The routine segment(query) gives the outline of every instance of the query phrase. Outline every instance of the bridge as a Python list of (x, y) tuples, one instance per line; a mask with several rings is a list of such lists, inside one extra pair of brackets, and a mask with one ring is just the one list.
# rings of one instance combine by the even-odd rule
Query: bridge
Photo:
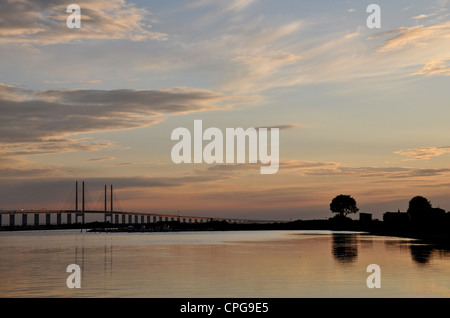
[[(108, 188), (105, 184), (104, 193), (104, 210), (90, 210), (86, 209), (85, 198), (85, 184), (83, 180), (82, 185), (81, 208), (79, 207), (78, 188), (78, 181), (75, 182), (75, 194), (74, 209), (68, 210), (48, 210), (44, 209), (38, 210), (32, 209), (0, 210), (0, 227), (8, 226), (12, 227), (19, 226), (27, 227), (31, 226), (38, 227), (44, 225), (48, 226), (53, 225), (61, 225), (65, 224), (69, 225), (76, 224), (85, 227), (87, 216), (103, 216), (105, 223), (121, 225), (127, 224), (133, 225), (175, 221), (183, 223), (204, 223), (212, 221), (226, 221), (230, 223), (257, 223), (261, 224), (266, 223), (281, 222), (279, 221), (229, 218), (225, 218), (198, 216), (193, 216), (165, 214), (114, 210), (114, 198), (113, 185), (110, 185), (109, 198), (108, 201)], [(42, 217), (46, 217), (44, 223)], [(109, 209), (107, 204), (109, 200)], [(3, 219), (6, 215), (6, 220)], [(7, 222), (4, 225), (3, 221)]]

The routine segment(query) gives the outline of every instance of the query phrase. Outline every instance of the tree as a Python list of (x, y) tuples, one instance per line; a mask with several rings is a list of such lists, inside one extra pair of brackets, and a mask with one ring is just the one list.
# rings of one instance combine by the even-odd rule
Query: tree
[(429, 200), (422, 196), (414, 196), (409, 202), (409, 207), (407, 212), (410, 213), (422, 213), (430, 211), (432, 208), (432, 206)]
[(429, 200), (422, 196), (414, 196), (409, 202), (409, 206), (407, 212), (411, 217), (411, 220), (417, 222), (421, 222), (426, 220), (430, 218), (431, 216), (432, 206)]
[(349, 195), (342, 195), (342, 194), (335, 197), (330, 204), (330, 210), (334, 213), (339, 213), (339, 216), (344, 217), (346, 217), (347, 214), (354, 213), (358, 212), (359, 210), (356, 203), (355, 199)]

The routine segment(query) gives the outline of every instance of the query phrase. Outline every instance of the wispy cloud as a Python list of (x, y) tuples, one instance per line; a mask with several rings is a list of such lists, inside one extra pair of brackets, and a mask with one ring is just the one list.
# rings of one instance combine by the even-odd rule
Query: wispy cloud
[[(201, 175), (213, 175), (217, 174), (220, 175), (224, 174), (236, 176), (237, 175), (241, 175), (245, 173), (259, 173), (259, 165), (255, 164), (246, 163), (242, 164), (218, 164), (212, 165), (204, 169), (194, 169), (194, 173)], [(331, 167), (338, 166), (338, 163), (334, 162), (325, 162), (305, 161), (290, 159), (292, 160), (281, 160), (279, 163), (279, 174), (287, 173), (291, 173), (296, 170), (305, 170), (309, 171), (312, 169), (326, 167)]]
[(218, 6), (222, 9), (219, 9), (224, 12), (229, 11), (240, 11), (247, 8), (247, 7), (256, 2), (256, 0), (233, 0), (225, 1), (203, 0), (198, 0), (196, 1), (191, 3), (186, 7), (191, 8), (195, 8), (209, 6)]
[(0, 16), (0, 42), (25, 43), (32, 43), (36, 45), (44, 45), (77, 41), (85, 39), (128, 39), (134, 41), (139, 41), (148, 39), (159, 40), (167, 40), (167, 34), (150, 31), (150, 26), (147, 20), (151, 19), (151, 13), (142, 8), (137, 8), (134, 4), (121, 0), (102, 0), (96, 1), (80, 0), (76, 2), (81, 8), (81, 29), (67, 29), (66, 20), (69, 15), (66, 10), (69, 3), (63, 0), (43, 1), (22, 0), (20, 1), (3, 1)]
[(159, 123), (168, 115), (184, 114), (194, 112), (226, 109), (232, 107), (234, 103), (241, 102), (247, 99), (225, 95), (207, 90), (199, 90), (183, 88), (174, 88), (159, 90), (133, 90), (129, 89), (109, 90), (52, 90), (42, 91), (26, 89), (8, 85), (0, 84), (0, 134), (1, 156), (11, 156), (73, 151), (90, 151), (112, 146), (112, 142), (104, 141), (94, 141), (84, 138), (66, 138), (83, 133), (113, 131), (145, 127)]
[(422, 177), (435, 177), (450, 174), (450, 168), (425, 168), (403, 167), (334, 167), (331, 168), (308, 170), (302, 173), (303, 175), (314, 176), (349, 176), (365, 178), (374, 178), (379, 180), (394, 179), (404, 179)]
[(407, 27), (401, 27), (389, 32), (384, 33), (378, 36), (394, 36), (384, 41), (378, 51), (383, 52), (413, 47), (424, 47), (437, 40), (441, 41), (445, 41), (446, 39), (450, 39), (450, 22), (446, 22), (441, 24), (436, 24), (428, 26), (422, 25)]
[(75, 82), (71, 82), (66, 80), (44, 80), (44, 83), (47, 84), (72, 84), (76, 83), (81, 84), (95, 84), (103, 82), (101, 80), (97, 80), (93, 79), (95, 80), (79, 80)]
[(119, 166), (134, 165), (137, 163), (131, 162), (123, 162), (119, 164)]
[(422, 70), (412, 73), (410, 74), (413, 75), (444, 75), (449, 76), (450, 74), (450, 67), (446, 65), (447, 60), (442, 60), (438, 59), (436, 60), (431, 60), (427, 62), (424, 66)]
[(443, 147), (429, 147), (415, 148), (404, 150), (393, 152), (397, 154), (408, 157), (403, 161), (414, 160), (427, 160), (433, 157), (437, 157), (443, 155), (447, 153), (450, 153), (450, 146), (447, 146)]
[(92, 162), (105, 161), (109, 161), (117, 159), (114, 157), (101, 157), (97, 158), (91, 158), (86, 161)]
[(284, 130), (298, 128), (301, 126), (297, 124), (283, 124), (285, 125), (281, 125), (265, 126), (255, 127), (255, 129), (264, 128), (270, 129), (273, 128), (277, 128), (281, 130)]
[(422, 14), (418, 15), (411, 18), (417, 20), (426, 18), (431, 17), (437, 15), (435, 14)]

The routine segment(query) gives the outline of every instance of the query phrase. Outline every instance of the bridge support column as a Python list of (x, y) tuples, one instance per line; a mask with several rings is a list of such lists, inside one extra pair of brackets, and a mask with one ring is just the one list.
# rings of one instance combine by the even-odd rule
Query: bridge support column
[(142, 215), (141, 218), (141, 224), (144, 224), (145, 222), (145, 216)]
[(138, 215), (135, 215), (135, 222), (133, 223), (138, 224), (139, 223), (138, 219)]
[(117, 213), (115, 216), (115, 222), (113, 223), (118, 224), (119, 222), (119, 216)]
[(2, 214), (0, 214), (0, 227), (2, 227), (3, 226), (2, 221)]
[(66, 217), (66, 221), (69, 226), (71, 223), (71, 218), (72, 214), (71, 213), (67, 213)]
[(129, 215), (128, 218), (128, 223), (132, 223), (132, 215)]
[(22, 226), (26, 226), (27, 224), (27, 214), (25, 213), (23, 214), (22, 215)]
[(61, 225), (61, 213), (57, 213), (57, 225)]
[(15, 226), (15, 214), (11, 213), (10, 216), (10, 220), (9, 225), (11, 226)]
[(122, 224), (125, 224), (126, 222), (126, 217), (124, 213), (122, 216)]
[(151, 219), (150, 216), (147, 216), (147, 223), (148, 223), (152, 222), (149, 220)]
[(46, 216), (46, 224), (47, 226), (50, 225), (51, 215), (52, 214), (47, 213)]
[(39, 213), (35, 213), (34, 216), (34, 226), (37, 226), (35, 227), (39, 226)]

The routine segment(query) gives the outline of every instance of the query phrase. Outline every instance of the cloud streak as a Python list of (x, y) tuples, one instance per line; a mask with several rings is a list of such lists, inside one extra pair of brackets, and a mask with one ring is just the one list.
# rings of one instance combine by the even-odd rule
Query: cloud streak
[(311, 176), (350, 176), (366, 178), (380, 178), (381, 180), (392, 179), (404, 179), (422, 177), (433, 177), (447, 175), (450, 173), (450, 168), (424, 168), (402, 167), (336, 167), (332, 168), (318, 169), (304, 171), (302, 175)]
[(444, 41), (450, 38), (450, 22), (443, 23), (427, 26), (421, 25), (410, 27), (401, 27), (389, 32), (385, 33), (379, 36), (394, 36), (386, 40), (385, 40), (379, 50), (380, 52), (384, 52), (409, 48), (412, 47), (424, 47), (431, 44), (435, 40)]
[(22, 0), (20, 1), (3, 1), (0, 16), (0, 42), (19, 43), (28, 43), (36, 45), (47, 45), (61, 43), (66, 43), (88, 39), (126, 39), (134, 41), (140, 41), (149, 39), (158, 40), (167, 40), (167, 34), (151, 31), (147, 20), (151, 18), (151, 14), (146, 9), (138, 8), (135, 5), (122, 0), (100, 0), (94, 1), (80, 0), (76, 2), (81, 7), (81, 29), (67, 29), (66, 20), (70, 13), (66, 13), (66, 9), (69, 3), (63, 0), (43, 1)]
[(408, 157), (403, 161), (414, 160), (428, 160), (433, 157), (438, 157), (447, 153), (450, 153), (450, 146), (445, 146), (447, 147), (432, 147), (412, 148), (412, 149), (397, 151), (393, 153)]
[(94, 141), (84, 138), (67, 138), (79, 134), (141, 128), (160, 123), (166, 116), (196, 112), (227, 109), (233, 107), (234, 103), (246, 100), (238, 97), (229, 96), (206, 90), (199, 90), (183, 88), (174, 88), (159, 90), (135, 90), (129, 89), (107, 90), (53, 90), (41, 91), (26, 89), (0, 84), (0, 144), (2, 148), (0, 156), (26, 155), (73, 151), (90, 151), (114, 146), (110, 141)]
[(446, 65), (447, 60), (443, 60), (438, 59), (434, 60), (431, 60), (427, 62), (424, 66), (422, 70), (421, 70), (410, 74), (413, 75), (428, 75), (426, 76), (435, 75), (442, 75), (449, 76), (450, 74), (450, 67)]

